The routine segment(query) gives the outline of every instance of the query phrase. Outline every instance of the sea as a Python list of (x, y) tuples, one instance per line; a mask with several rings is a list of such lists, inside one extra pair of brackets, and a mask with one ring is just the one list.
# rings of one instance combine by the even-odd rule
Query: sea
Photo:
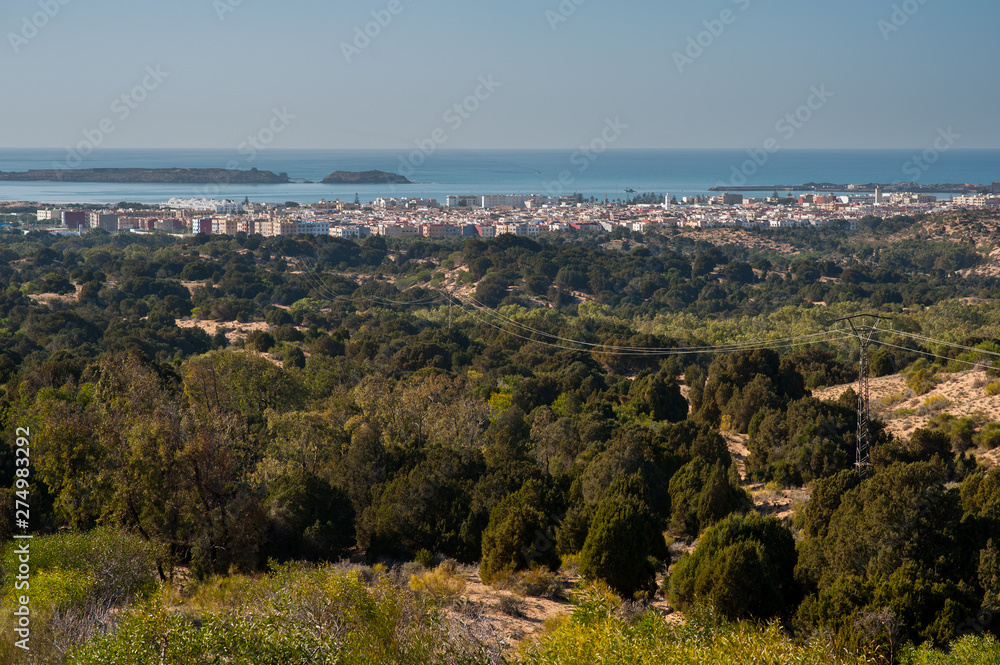
[[(25, 201), (43, 203), (111, 204), (124, 201), (158, 205), (174, 198), (208, 198), (258, 202), (309, 204), (337, 200), (370, 202), (380, 197), (413, 197), (437, 199), (443, 205), (448, 195), (501, 194), (581, 195), (603, 201), (625, 199), (648, 192), (679, 197), (708, 195), (712, 186), (732, 185), (762, 188), (755, 192), (743, 192), (748, 196), (770, 196), (775, 185), (795, 185), (811, 182), (853, 183), (894, 182), (990, 184), (1000, 180), (1000, 150), (947, 150), (781, 150), (771, 155), (761, 150), (537, 150), (442, 150), (429, 155), (417, 150), (264, 150), (255, 154), (209, 149), (97, 150), (76, 160), (63, 149), (0, 149), (0, 171), (63, 168), (68, 163), (78, 168), (202, 168), (258, 169), (288, 174), (293, 182), (277, 185), (238, 185), (222, 183), (208, 185), (0, 182), (0, 201)], [(365, 171), (373, 169), (406, 175), (413, 185), (324, 185), (319, 182), (333, 171)]]

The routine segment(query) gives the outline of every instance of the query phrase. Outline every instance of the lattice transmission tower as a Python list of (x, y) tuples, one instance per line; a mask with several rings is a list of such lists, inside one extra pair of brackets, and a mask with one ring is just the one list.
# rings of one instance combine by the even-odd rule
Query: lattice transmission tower
[(857, 447), (856, 466), (859, 476), (865, 480), (870, 474), (871, 468), (871, 442), (869, 400), (869, 386), (870, 364), (869, 348), (873, 337), (882, 321), (891, 319), (875, 315), (858, 315), (837, 320), (836, 322), (847, 321), (858, 340), (860, 346), (858, 390), (857, 439)]

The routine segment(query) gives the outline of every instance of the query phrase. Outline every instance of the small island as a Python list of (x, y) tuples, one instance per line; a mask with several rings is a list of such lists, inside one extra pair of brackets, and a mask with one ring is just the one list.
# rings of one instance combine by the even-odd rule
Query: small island
[(289, 182), (288, 174), (284, 173), (278, 174), (253, 168), (247, 171), (213, 168), (164, 168), (160, 169), (142, 168), (94, 168), (90, 169), (51, 169), (31, 170), (24, 172), (0, 172), (0, 181), (33, 182), (117, 183), (156, 184), (284, 184)]
[(322, 184), (413, 184), (405, 177), (397, 174), (373, 170), (368, 171), (358, 172), (337, 171), (329, 175), (322, 180)]

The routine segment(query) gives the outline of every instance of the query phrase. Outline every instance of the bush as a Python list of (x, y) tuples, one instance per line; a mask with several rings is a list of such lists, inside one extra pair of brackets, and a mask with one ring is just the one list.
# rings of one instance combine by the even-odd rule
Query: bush
[(900, 660), (901, 665), (1000, 665), (1000, 643), (992, 634), (983, 636), (968, 636), (961, 639), (951, 645), (948, 653), (936, 652), (930, 643), (910, 650), (903, 655)]
[(917, 415), (927, 415), (932, 413), (936, 413), (952, 405), (954, 403), (949, 399), (940, 395), (936, 395), (926, 399), (917, 409)]
[(686, 610), (701, 602), (709, 603), (725, 616), (734, 619), (766, 619), (786, 615), (794, 608), (796, 593), (794, 574), (797, 555), (792, 533), (775, 518), (755, 514), (730, 516), (701, 535), (695, 552), (681, 558), (669, 579), (669, 598), (674, 606)]
[(839, 653), (819, 640), (802, 645), (791, 639), (777, 623), (762, 628), (749, 623), (727, 624), (709, 612), (698, 612), (688, 616), (686, 625), (673, 625), (653, 611), (642, 612), (630, 620), (622, 616), (621, 603), (608, 592), (588, 587), (575, 597), (576, 607), (570, 619), (557, 624), (538, 641), (527, 646), (520, 661), (527, 665), (571, 664), (578, 665), (649, 665), (698, 663), (702, 665), (732, 665), (736, 663), (759, 663), (766, 665), (861, 665), (864, 661)]
[(605, 582), (617, 593), (625, 597), (634, 597), (638, 594), (650, 596), (655, 592), (655, 580), (658, 564), (655, 560), (651, 561), (655, 545), (652, 541), (649, 526), (655, 523), (655, 519), (646, 503), (634, 495), (617, 491), (613, 485), (598, 505), (587, 537), (580, 555), (580, 573), (583, 578), (593, 581), (599, 580)]
[[(156, 584), (155, 549), (137, 536), (110, 527), (83, 533), (70, 533), (34, 538), (30, 543), (31, 650), (34, 661), (55, 665), (63, 662), (67, 651), (105, 629), (122, 607), (152, 592)], [(6, 637), (0, 641), (0, 662), (21, 662), (22, 653), (7, 636), (14, 636), (12, 599), (26, 591), (14, 589), (16, 578), (8, 573), (0, 593), (0, 629)], [(3, 559), (3, 571), (15, 571), (18, 564), (13, 545), (6, 544)]]
[(348, 497), (339, 489), (332, 486), (326, 481), (312, 474), (298, 473), (279, 477), (270, 484), (265, 504), (270, 524), (270, 540), (273, 554), (281, 560), (302, 559), (313, 561), (329, 561), (339, 558), (354, 542), (354, 510)]
[(447, 606), (453, 605), (459, 601), (467, 586), (466, 580), (456, 572), (454, 565), (442, 564), (435, 569), (411, 576), (409, 582), (410, 588), (415, 591), (427, 594), (436, 603)]
[(542, 543), (537, 543), (539, 533), (546, 533), (549, 527), (548, 518), (538, 507), (541, 499), (541, 486), (536, 482), (529, 482), (519, 491), (504, 498), (491, 512), (489, 523), (482, 536), (482, 558), (480, 564), (480, 575), (483, 581), (488, 584), (535, 565), (544, 565), (553, 570), (559, 567), (560, 561), (551, 538)]
[(273, 334), (274, 338), (277, 342), (301, 342), (304, 338), (304, 334), (293, 325), (289, 324), (285, 324), (276, 328)]
[(288, 370), (293, 369), (304, 369), (306, 364), (306, 358), (304, 353), (300, 348), (293, 346), (288, 346), (283, 354), (283, 369)]
[(530, 570), (517, 573), (512, 579), (512, 586), (515, 591), (526, 596), (555, 599), (562, 595), (562, 586), (558, 574), (534, 565)]
[(310, 350), (312, 354), (333, 357), (345, 355), (345, 346), (342, 341), (328, 335), (324, 335), (317, 338), (312, 344)]
[(245, 343), (246, 347), (261, 353), (266, 353), (274, 347), (276, 342), (274, 337), (268, 332), (260, 330), (256, 330), (249, 333), (246, 338)]
[(327, 566), (315, 569), (289, 565), (264, 578), (244, 581), (240, 594), (221, 607), (205, 611), (190, 606), (178, 613), (156, 602), (123, 614), (117, 626), (106, 635), (75, 648), (68, 661), (72, 665), (181, 665), (222, 662), (244, 665), (298, 663), (352, 665), (421, 663), (438, 664), (485, 662), (485, 649), (461, 626), (446, 620), (411, 593), (397, 587), (383, 577), (377, 577), (370, 586), (359, 572), (348, 572)]
[(1000, 446), (1000, 423), (994, 422), (986, 424), (978, 433), (973, 436), (973, 443), (980, 447), (988, 450), (992, 450)]

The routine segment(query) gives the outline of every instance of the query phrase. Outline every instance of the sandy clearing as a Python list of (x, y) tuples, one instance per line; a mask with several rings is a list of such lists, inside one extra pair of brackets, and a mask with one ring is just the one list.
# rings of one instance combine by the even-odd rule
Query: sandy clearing
[[(985, 387), (993, 381), (984, 371), (968, 370), (951, 374), (942, 374), (938, 376), (939, 383), (927, 394), (916, 396), (906, 385), (905, 376), (895, 375), (870, 379), (870, 394), (872, 415), (882, 419), (893, 434), (907, 439), (917, 429), (925, 426), (938, 414), (947, 413), (956, 417), (973, 417), (984, 422), (1000, 422), (1000, 395), (986, 396)], [(814, 391), (813, 396), (825, 400), (836, 400), (847, 388), (857, 388), (853, 383)], [(1000, 459), (1000, 449), (992, 451), (977, 451), (977, 458), (990, 465), (996, 465)], [(927, 408), (927, 402), (934, 398), (944, 398), (948, 402), (939, 402), (938, 408)]]

